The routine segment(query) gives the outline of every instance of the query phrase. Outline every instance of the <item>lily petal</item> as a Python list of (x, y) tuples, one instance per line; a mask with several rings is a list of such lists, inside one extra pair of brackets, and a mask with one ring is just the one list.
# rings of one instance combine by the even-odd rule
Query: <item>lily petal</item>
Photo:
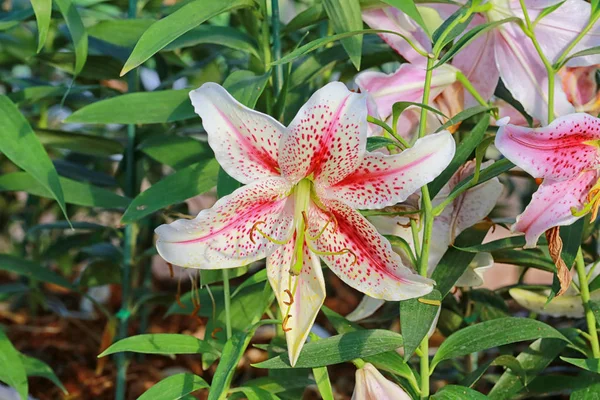
[[(311, 219), (311, 234), (314, 238), (321, 229), (323, 233), (312, 243), (325, 262), (334, 273), (350, 286), (374, 298), (389, 300), (402, 300), (418, 297), (431, 292), (434, 282), (427, 278), (419, 276), (403, 264), (399, 255), (393, 252), (390, 243), (376, 231), (374, 227), (359, 213), (341, 202), (333, 200), (327, 200), (325, 205), (328, 209), (327, 213), (316, 207), (312, 207), (310, 211)], [(335, 223), (330, 223), (324, 228), (326, 223), (333, 217)], [(337, 255), (327, 255), (335, 252)]]
[(316, 182), (320, 182), (330, 185), (339, 181), (356, 169), (366, 145), (367, 127), (367, 117), (366, 96), (350, 92), (345, 85), (339, 82), (332, 82), (315, 92), (308, 101), (300, 110), (290, 125), (287, 134), (283, 137), (280, 150), (280, 164), (284, 176), (294, 183), (312, 174)]
[[(554, 63), (558, 57), (583, 30), (589, 22), (591, 13), (591, 4), (582, 0), (566, 0), (561, 6), (551, 13), (542, 18), (535, 26), (535, 35), (545, 55)], [(589, 32), (588, 31), (575, 47), (571, 50), (570, 54), (596, 46), (600, 43), (600, 24), (596, 23)], [(570, 66), (588, 66), (600, 63), (600, 55), (597, 54), (574, 58), (566, 64)], [(541, 10), (528, 9), (531, 20), (535, 19)]]
[[(555, 297), (551, 302), (547, 303), (548, 295), (528, 290), (517, 288), (509, 289), (510, 296), (520, 305), (524, 308), (542, 315), (548, 315), (554, 317), (583, 318), (584, 314), (584, 310), (580, 295), (569, 295), (565, 294)], [(600, 294), (597, 290), (596, 298)]]
[(509, 124), (499, 128), (495, 141), (496, 146), (503, 155), (535, 178), (549, 178), (555, 180), (570, 179), (577, 176), (583, 171), (597, 168), (600, 164), (598, 147), (592, 144), (600, 139), (600, 120), (584, 113), (578, 113), (558, 118), (548, 126), (534, 129)]
[(276, 297), (283, 316), (288, 318), (285, 324), (289, 356), (291, 365), (294, 366), (299, 356), (307, 337), (326, 296), (324, 279), (319, 258), (304, 245), (304, 250), (302, 270), (298, 276), (291, 275), (289, 271), (294, 260), (295, 240), (291, 240), (288, 244), (279, 248), (267, 258), (267, 268), (268, 278)]
[(517, 217), (516, 223), (512, 227), (512, 231), (525, 233), (526, 247), (531, 248), (535, 247), (539, 236), (551, 227), (570, 225), (581, 217), (572, 216), (571, 208), (581, 209), (586, 199), (587, 194), (598, 178), (595, 170), (582, 173), (578, 176), (569, 180), (557, 181), (545, 179), (533, 196), (531, 201), (523, 213)]
[(447, 166), (453, 158), (455, 150), (455, 143), (450, 133), (445, 131), (435, 134), (429, 135), (416, 141), (414, 146), (396, 155), (387, 155), (379, 153), (367, 153), (356, 170), (336, 185), (326, 188), (320, 188), (321, 196), (342, 201), (353, 208), (364, 208), (368, 209), (381, 208), (395, 204), (404, 200), (419, 188), (435, 179)]
[(206, 83), (199, 88), (190, 92), (190, 98), (196, 112), (202, 119), (204, 128), (208, 134), (208, 141), (215, 154), (217, 161), (228, 174), (237, 180), (245, 184), (249, 183), (261, 178), (272, 176), (279, 176), (278, 153), (279, 142), (286, 129), (283, 125), (271, 117), (246, 107), (233, 98), (223, 87), (214, 83)]
[(260, 221), (265, 223), (256, 226), (265, 234), (277, 240), (283, 240), (291, 235), (293, 224), (294, 199), (287, 197), (292, 187), (282, 178), (266, 178), (243, 187), (220, 199), (212, 208), (201, 211), (194, 220), (181, 219), (169, 224), (160, 225), (155, 231), (158, 236), (156, 244), (158, 252), (167, 262), (184, 267), (208, 269), (231, 268), (242, 266), (265, 257), (273, 252), (277, 245), (256, 231), (252, 233), (252, 241), (250, 237), (252, 228)]
[[(431, 43), (427, 35), (414, 21), (399, 10), (392, 7), (387, 7), (380, 9), (364, 10), (362, 16), (365, 23), (373, 29), (377, 29), (393, 31), (397, 32), (409, 38), (421, 50), (427, 52), (431, 52)], [(391, 34), (379, 34), (380, 37), (393, 49), (408, 61), (414, 64), (425, 64), (427, 59), (418, 53), (400, 36)]]
[[(502, 79), (507, 88), (511, 93), (524, 107), (529, 114), (545, 124), (548, 119), (547, 111), (548, 107), (548, 78), (546, 70), (530, 39), (514, 24), (505, 24), (496, 30), (495, 45), (495, 59)], [(564, 115), (575, 112), (573, 106), (569, 103), (557, 77), (555, 87), (554, 101), (555, 115)]]
[(385, 300), (372, 298), (372, 297), (365, 295), (362, 299), (358, 306), (350, 313), (346, 315), (346, 319), (354, 322), (362, 320), (371, 316), (380, 308), (385, 304)]
[(482, 252), (476, 254), (474, 259), (455, 284), (455, 286), (464, 287), (477, 287), (483, 285), (484, 283), (483, 275), (485, 271), (493, 267), (494, 261), (492, 255), (486, 252)]
[[(381, 117), (385, 119), (392, 113), (393, 104), (400, 101), (421, 102), (423, 97), (423, 91), (426, 69), (422, 66), (405, 63), (400, 66), (397, 71), (391, 74), (386, 74), (381, 72), (369, 71), (364, 72), (358, 75), (355, 80), (361, 91), (369, 93), (373, 98), (376, 104)], [(449, 65), (444, 65), (433, 70), (430, 96), (430, 100), (434, 99), (442, 90), (456, 81), (456, 69)]]

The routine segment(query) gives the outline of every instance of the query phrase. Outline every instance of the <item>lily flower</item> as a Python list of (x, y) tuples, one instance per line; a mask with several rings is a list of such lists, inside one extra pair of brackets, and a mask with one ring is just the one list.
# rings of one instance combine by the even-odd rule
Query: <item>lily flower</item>
[(352, 396), (352, 400), (411, 400), (411, 398), (401, 387), (387, 379), (370, 363), (365, 363), (363, 367), (357, 369), (355, 376), (355, 388)]
[[(461, 50), (451, 61), (452, 65), (461, 70), (483, 98), (490, 99), (500, 77), (513, 96), (522, 103), (526, 111), (535, 118), (545, 123), (547, 119), (548, 97), (547, 72), (532, 42), (515, 22), (506, 22), (483, 34)], [(535, 35), (545, 55), (551, 62), (555, 62), (563, 51), (582, 31), (590, 19), (591, 5), (583, 0), (566, 0), (556, 10), (540, 19), (535, 26)], [(363, 12), (363, 19), (373, 29), (394, 29), (406, 35), (412, 34), (413, 42), (422, 43), (421, 36), (423, 31), (413, 23), (412, 31), (402, 30), (405, 25), (398, 22), (398, 18), (408, 18), (398, 10), (389, 7), (382, 10), (367, 10)], [(490, 0), (486, 11), (476, 14), (469, 25), (468, 29), (489, 22), (499, 21), (511, 17), (524, 18), (519, 0)], [(458, 9), (459, 5), (433, 3), (420, 7), (422, 15), (440, 24)], [(558, 76), (554, 94), (556, 115), (564, 115), (574, 112), (574, 108), (569, 102), (561, 86)], [(569, 54), (596, 46), (600, 40), (600, 24), (595, 24)], [(529, 16), (532, 21), (547, 7), (560, 3), (560, 0), (524, 0)], [(413, 60), (417, 57), (407, 49), (407, 44), (401, 45), (402, 38), (393, 35), (382, 34), (382, 38), (395, 50), (407, 59)], [(567, 66), (586, 66), (600, 63), (600, 55), (589, 55), (568, 60)], [(466, 98), (467, 106), (474, 104), (474, 100), (468, 94)], [(426, 51), (430, 46), (423, 45)]]
[(534, 129), (508, 124), (499, 128), (495, 141), (496, 147), (509, 160), (535, 178), (544, 179), (523, 213), (519, 215), (511, 228), (513, 232), (525, 233), (526, 247), (535, 247), (539, 236), (552, 227), (569, 225), (590, 211), (594, 219), (600, 205), (600, 183), (598, 182), (600, 166), (598, 145), (600, 138), (600, 119), (581, 112), (557, 118), (548, 126)]
[(382, 208), (400, 202), (443, 171), (454, 155), (455, 145), (450, 133), (443, 132), (423, 138), (411, 148), (396, 155), (366, 152), (367, 120), (366, 95), (350, 92), (343, 83), (333, 82), (318, 90), (301, 109), (287, 128), (269, 116), (243, 106), (219, 85), (209, 82), (189, 94), (195, 110), (201, 117), (216, 159), (226, 172), (245, 186), (222, 198), (211, 209), (203, 210), (194, 220), (180, 220), (156, 228), (158, 252), (167, 262), (184, 267), (207, 269), (235, 268), (267, 257), (268, 277), (281, 308), (291, 364), (294, 365), (325, 297), (325, 285), (319, 258), (348, 285), (375, 298), (401, 300), (421, 296), (432, 291), (433, 281), (420, 276), (404, 265), (389, 243), (356, 209)]
[(558, 71), (562, 79), (563, 90), (566, 92), (568, 100), (572, 103), (577, 112), (584, 112), (597, 116), (600, 112), (600, 94), (598, 91), (598, 85), (596, 81), (596, 74), (598, 70), (598, 64), (586, 67), (565, 67)]
[[(542, 315), (548, 315), (553, 317), (584, 318), (584, 309), (579, 290), (579, 278), (577, 274), (574, 274), (572, 283), (562, 296), (555, 297), (549, 302), (547, 301), (550, 290), (536, 291), (520, 288), (509, 289), (509, 293), (516, 302), (524, 308)], [(590, 264), (586, 267), (586, 271), (589, 275), (588, 281), (591, 282), (600, 274), (600, 269), (594, 264)], [(590, 300), (595, 301), (600, 301), (600, 289), (590, 291)]]
[[(496, 177), (464, 192), (445, 208), (441, 215), (433, 219), (432, 238), (428, 263), (428, 274), (431, 275), (446, 252), (460, 233), (484, 219), (493, 209), (503, 190), (503, 186)], [(368, 218), (381, 234), (400, 237), (407, 242), (413, 252), (415, 248), (412, 231), (408, 223), (408, 219), (403, 216), (373, 216)], [(483, 284), (482, 273), (493, 265), (493, 260), (489, 253), (480, 253), (473, 261), (457, 282), (455, 286), (479, 286)], [(442, 203), (452, 191), (456, 185), (473, 174), (475, 167), (475, 161), (470, 161), (458, 170), (432, 201), (434, 207)], [(366, 295), (359, 305), (346, 319), (354, 321), (363, 319), (371, 315), (384, 304), (383, 300), (370, 298)], [(403, 257), (404, 262), (410, 265), (410, 261), (402, 249), (393, 248)], [(491, 162), (482, 163), (482, 168), (487, 167)]]

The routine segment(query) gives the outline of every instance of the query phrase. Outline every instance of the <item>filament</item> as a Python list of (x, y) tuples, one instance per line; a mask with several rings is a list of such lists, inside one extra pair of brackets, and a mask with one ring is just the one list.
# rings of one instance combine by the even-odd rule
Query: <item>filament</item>
[(356, 265), (358, 261), (358, 258), (356, 254), (351, 249), (347, 248), (345, 248), (339, 251), (335, 252), (320, 251), (314, 248), (307, 242), (306, 244), (311, 251), (316, 254), (322, 256), (336, 256), (340, 255), (351, 254), (354, 258), (353, 262), (350, 266)]
[(269, 241), (276, 244), (283, 245), (287, 244), (291, 238), (291, 235), (289, 238), (282, 240), (275, 239), (264, 232), (259, 228), (258, 229), (258, 225), (262, 224), (266, 224), (266, 222), (264, 221), (257, 221), (252, 227), (250, 230), (249, 235), (250, 239), (253, 244), (256, 244), (253, 233), (254, 234), (255, 230), (257, 232)]

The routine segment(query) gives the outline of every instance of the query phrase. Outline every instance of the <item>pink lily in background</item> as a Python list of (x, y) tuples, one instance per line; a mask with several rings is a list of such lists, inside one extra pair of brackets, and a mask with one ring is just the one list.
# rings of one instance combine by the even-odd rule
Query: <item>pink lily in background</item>
[[(445, 207), (443, 212), (434, 219), (427, 274), (431, 275), (448, 249), (454, 242), (455, 238), (466, 229), (480, 222), (492, 211), (503, 191), (503, 186), (496, 177), (464, 192)], [(368, 218), (381, 234), (400, 237), (405, 240), (414, 253), (415, 248), (413, 237), (408, 218), (404, 216), (372, 216)], [(479, 253), (475, 260), (458, 280), (455, 286), (478, 286), (483, 284), (482, 272), (493, 265), (493, 260), (489, 253)], [(432, 201), (434, 207), (444, 202), (457, 184), (466, 179), (473, 174), (475, 167), (475, 161), (469, 161), (457, 171)], [(347, 318), (354, 321), (366, 318), (371, 315), (384, 304), (384, 301), (365, 296), (359, 305)], [(410, 258), (405, 254), (404, 250), (394, 247), (395, 251), (402, 256), (403, 261), (407, 264), (411, 264)], [(492, 161), (481, 164), (482, 169), (490, 165)]]
[[(500, 76), (507, 88), (531, 116), (543, 122), (547, 121), (548, 78), (546, 70), (531, 41), (516, 23), (509, 22), (500, 25), (479, 37), (460, 51), (451, 61), (452, 65), (461, 70), (484, 99), (490, 99)], [(555, 62), (562, 52), (583, 29), (589, 20), (591, 11), (590, 4), (582, 0), (566, 0), (559, 8), (544, 17), (536, 24), (535, 34), (545, 55), (551, 62)], [(432, 47), (422, 39), (423, 32), (412, 20), (407, 30), (406, 16), (396, 9), (389, 7), (378, 10), (367, 10), (363, 12), (363, 19), (371, 28), (396, 30), (404, 34), (412, 34), (413, 42), (419, 43), (426, 52)], [(498, 21), (511, 17), (524, 18), (519, 0), (491, 0), (487, 11), (475, 15), (470, 24), (469, 29), (490, 21)], [(422, 14), (440, 23), (458, 9), (458, 5), (432, 3), (420, 6)], [(406, 44), (402, 38), (394, 35), (382, 34), (382, 38), (395, 50), (408, 60), (419, 63), (418, 57), (423, 58)], [(558, 80), (555, 86), (555, 115), (564, 115), (575, 112)], [(571, 53), (596, 46), (600, 43), (600, 25), (596, 24), (573, 49)], [(535, 19), (543, 9), (561, 2), (559, 0), (524, 0), (531, 20)], [(600, 63), (600, 54), (571, 59), (566, 66), (586, 66)], [(474, 104), (474, 100), (467, 94), (466, 99), (467, 107)]]
[(598, 91), (598, 86), (596, 80), (596, 75), (599, 65), (593, 65), (586, 67), (565, 67), (558, 71), (562, 79), (563, 89), (567, 95), (568, 100), (572, 103), (577, 112), (585, 112), (597, 116), (600, 112), (600, 95)]
[[(404, 63), (394, 73), (390, 74), (374, 71), (367, 71), (360, 73), (354, 80), (362, 93), (369, 93), (369, 100), (368, 105), (369, 115), (392, 124), (392, 110), (395, 103), (403, 101), (420, 103), (423, 99), (423, 95), (426, 71), (423, 66)], [(445, 65), (433, 71), (429, 101), (432, 106), (436, 107), (446, 115), (450, 117), (463, 110), (463, 89), (456, 79), (457, 69), (449, 65)], [(400, 115), (397, 125), (397, 133), (410, 140), (418, 129), (420, 117), (420, 108), (410, 107)], [(433, 131), (443, 124), (439, 115), (427, 111), (427, 131)], [(380, 132), (381, 128), (370, 124), (371, 134), (374, 135)]]
[(357, 369), (355, 376), (355, 388), (352, 396), (352, 400), (411, 400), (411, 398), (401, 387), (387, 379), (370, 363), (365, 363), (363, 367)]
[(590, 211), (594, 219), (600, 205), (600, 185), (598, 181), (600, 168), (599, 144), (600, 140), (600, 119), (581, 112), (557, 118), (548, 126), (534, 129), (508, 124), (499, 128), (495, 141), (496, 147), (509, 160), (535, 178), (543, 178), (543, 182), (533, 196), (531, 201), (523, 213), (519, 215), (511, 228), (513, 232), (525, 233), (526, 247), (535, 247), (539, 236), (552, 227), (569, 225)]
[(428, 136), (416, 142), (413, 147), (396, 155), (366, 152), (367, 120), (366, 96), (350, 92), (342, 83), (333, 82), (318, 90), (301, 109), (287, 128), (269, 116), (242, 106), (217, 84), (208, 83), (189, 94), (195, 109), (201, 117), (216, 159), (227, 173), (246, 185), (220, 200), (210, 209), (202, 211), (194, 220), (180, 220), (156, 228), (158, 253), (168, 262), (185, 267), (207, 269), (239, 267), (266, 257), (268, 276), (282, 312), (290, 361), (294, 365), (325, 297), (325, 285), (319, 259), (323, 260), (335, 274), (352, 287), (373, 297), (391, 300), (401, 300), (420, 296), (432, 291), (433, 281), (420, 276), (404, 265), (387, 241), (355, 208), (381, 208), (398, 203), (442, 172), (452, 159), (455, 149), (454, 140), (447, 131)]

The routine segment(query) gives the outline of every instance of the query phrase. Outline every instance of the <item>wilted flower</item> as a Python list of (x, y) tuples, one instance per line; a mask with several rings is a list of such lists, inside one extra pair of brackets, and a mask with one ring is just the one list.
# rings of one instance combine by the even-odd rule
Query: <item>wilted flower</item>
[(416, 274), (393, 252), (390, 245), (355, 208), (380, 208), (396, 204), (433, 179), (450, 163), (456, 147), (448, 131), (428, 136), (416, 142), (412, 148), (395, 155), (366, 152), (366, 96), (350, 92), (342, 83), (334, 82), (317, 91), (302, 108), (287, 128), (269, 116), (249, 109), (238, 103), (219, 85), (208, 83), (189, 94), (197, 112), (202, 117), (210, 145), (224, 170), (246, 186), (221, 199), (210, 209), (202, 211), (194, 220), (180, 220), (157, 228), (159, 254), (168, 262), (185, 267), (210, 269), (238, 267), (266, 257), (268, 276), (282, 311), (291, 363), (294, 364), (325, 297), (325, 287), (319, 257), (347, 284), (373, 297), (391, 300), (399, 300), (421, 296), (432, 291), (432, 281)]

